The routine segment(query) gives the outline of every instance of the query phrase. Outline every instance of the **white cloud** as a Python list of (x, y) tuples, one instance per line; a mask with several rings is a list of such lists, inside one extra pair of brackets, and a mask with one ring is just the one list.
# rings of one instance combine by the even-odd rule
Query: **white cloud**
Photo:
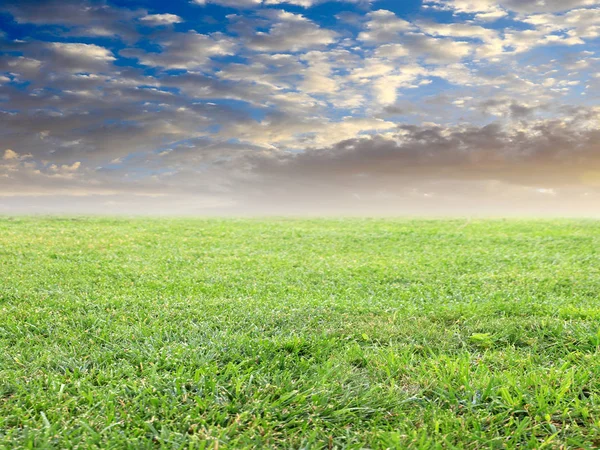
[(164, 13), (166, 14), (148, 14), (145, 16), (140, 18), (140, 20), (151, 25), (159, 26), (162, 25), (169, 25), (183, 22), (182, 18), (174, 14)]
[(565, 11), (580, 7), (590, 7), (600, 5), (599, 0), (488, 0), (424, 0), (424, 7), (455, 11), (455, 13), (474, 14), (476, 19), (485, 20), (493, 20), (507, 15), (507, 11), (522, 13), (532, 13), (545, 12), (549, 13)]
[(347, 117), (339, 121), (331, 121), (321, 117), (298, 120), (288, 117), (273, 117), (261, 122), (240, 124), (228, 127), (220, 133), (223, 138), (236, 138), (254, 145), (266, 147), (299, 148), (314, 147), (331, 145), (342, 140), (354, 138), (365, 133), (381, 132), (395, 128), (395, 123), (379, 119)]
[(400, 33), (414, 29), (414, 27), (411, 23), (397, 17), (393, 12), (386, 10), (377, 10), (367, 14), (368, 20), (365, 25), (365, 30), (360, 33), (357, 38), (362, 41), (368, 42), (387, 43), (393, 42), (397, 40)]
[(396, 59), (404, 57), (410, 54), (407, 48), (400, 44), (385, 44), (378, 47), (375, 52), (376, 56), (381, 58)]
[(456, 13), (474, 14), (476, 19), (483, 21), (494, 21), (507, 15), (507, 12), (499, 5), (497, 0), (424, 0), (424, 7), (445, 10), (450, 10)]
[[(193, 4), (205, 5), (210, 3), (240, 9), (257, 7), (263, 5), (267, 6), (276, 5), (287, 4), (299, 6), (306, 8), (308, 8), (330, 0), (191, 0)], [(335, 1), (350, 3), (358, 3), (369, 4), (372, 0), (337, 0)]]
[(99, 70), (105, 69), (110, 63), (116, 59), (111, 51), (103, 47), (94, 44), (54, 42), (47, 44), (47, 49), (52, 53), (54, 58), (52, 62), (56, 69), (69, 70), (76, 72)]
[(401, 66), (392, 73), (386, 74), (376, 79), (374, 83), (374, 88), (377, 100), (381, 105), (389, 105), (396, 102), (398, 95), (398, 89), (405, 87), (410, 87), (419, 77), (427, 74), (427, 71), (422, 67), (416, 64)]
[(258, 51), (269, 52), (281, 52), (290, 51), (294, 52), (299, 50), (322, 47), (334, 43), (337, 37), (337, 33), (331, 30), (321, 28), (315, 23), (301, 15), (279, 10), (275, 11), (271, 10), (269, 16), (277, 22), (272, 26), (268, 32), (258, 32), (251, 37), (247, 43), (248, 48)]
[(403, 40), (403, 44), (409, 51), (411, 56), (415, 58), (423, 58), (427, 63), (440, 64), (458, 62), (466, 57), (474, 51), (475, 45), (465, 41), (456, 41), (451, 39), (437, 38), (430, 37), (420, 33), (409, 33), (404, 36)]
[(205, 5), (209, 3), (217, 4), (223, 6), (233, 7), (238, 8), (244, 8), (260, 6), (262, 4), (262, 0), (192, 0), (192, 4), (193, 3), (200, 5)]
[(200, 68), (206, 65), (212, 57), (219, 56), (230, 55), (234, 53), (235, 44), (232, 39), (222, 35), (210, 35), (200, 34), (194, 31), (190, 31), (186, 33), (173, 33), (169, 35), (163, 40), (160, 40), (161, 52), (146, 52), (140, 49), (125, 49), (120, 52), (121, 55), (138, 59), (142, 65), (170, 68), (173, 69), (188, 69), (192, 70)]
[(55, 42), (50, 44), (50, 48), (56, 52), (66, 56), (73, 57), (77, 59), (82, 59), (106, 62), (111, 61), (115, 59), (111, 51), (107, 49), (94, 44), (72, 43), (63, 43)]
[(395, 66), (383, 60), (375, 58), (364, 59), (362, 66), (354, 69), (349, 76), (350, 79), (360, 80), (363, 79), (368, 79), (381, 76), (388, 74), (394, 70)]
[(498, 31), (480, 26), (468, 24), (469, 23), (440, 23), (428, 22), (426, 23), (419, 23), (419, 28), (426, 33), (433, 36), (443, 36), (457, 38), (469, 38), (478, 39), (485, 42), (493, 41), (498, 38)]
[(593, 9), (576, 9), (563, 14), (535, 14), (522, 18), (523, 22), (530, 24), (541, 30), (546, 34), (558, 32), (567, 34), (566, 39), (572, 39), (574, 43), (583, 43), (582, 39), (594, 39), (600, 37), (600, 7)]
[(303, 79), (299, 86), (302, 91), (311, 94), (326, 94), (336, 92), (339, 88), (339, 82), (332, 78), (332, 67), (327, 54), (322, 52), (313, 51), (304, 55), (303, 58), (308, 64), (308, 68), (303, 71)]

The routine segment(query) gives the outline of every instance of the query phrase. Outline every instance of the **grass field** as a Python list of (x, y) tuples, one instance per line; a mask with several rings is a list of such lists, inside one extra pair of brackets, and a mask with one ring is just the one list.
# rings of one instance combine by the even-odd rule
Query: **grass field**
[(116, 219), (0, 218), (0, 448), (248, 448), (594, 448), (600, 444), (600, 222), (568, 220), (318, 220)]

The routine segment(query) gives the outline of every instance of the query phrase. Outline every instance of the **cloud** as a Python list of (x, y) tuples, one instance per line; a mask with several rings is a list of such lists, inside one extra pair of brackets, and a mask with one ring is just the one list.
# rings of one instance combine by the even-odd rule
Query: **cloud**
[[(0, 41), (0, 137), (4, 146), (0, 158), (0, 192), (17, 202), (19, 195), (65, 195), (72, 192), (91, 201), (122, 206), (143, 198), (166, 207), (181, 198), (180, 208), (192, 208), (197, 196), (202, 204), (259, 206), (270, 202), (310, 204), (316, 198), (331, 207), (359, 208), (424, 202), (438, 206), (477, 195), (497, 199), (522, 198), (558, 202), (566, 196), (586, 202), (598, 200), (599, 109), (594, 107), (600, 82), (600, 59), (594, 46), (600, 20), (594, 4), (573, 2), (570, 10), (548, 0), (546, 11), (530, 2), (471, 0), (427, 2), (428, 10), (401, 17), (389, 10), (366, 10), (347, 5), (352, 23), (332, 22), (310, 8), (321, 1), (207, 1), (241, 10), (201, 29), (194, 14), (209, 10), (162, 7), (156, 11), (117, 7), (105, 2), (22, 1), (6, 9), (16, 20)], [(300, 14), (281, 9), (281, 5), (307, 7)], [(450, 14), (437, 12), (441, 7), (455, 14), (450, 24)], [(501, 16), (507, 21), (489, 24)]]
[(393, 73), (387, 74), (377, 79), (374, 84), (377, 99), (380, 104), (385, 105), (389, 105), (394, 103), (398, 96), (398, 89), (402, 87), (413, 87), (415, 82), (419, 77), (427, 75), (428, 73), (423, 67), (417, 64), (411, 64), (398, 67)]
[(233, 7), (238, 8), (246, 8), (257, 7), (262, 4), (262, 0), (192, 0), (192, 3), (203, 6), (209, 3), (216, 4), (223, 6)]
[(401, 44), (385, 44), (380, 46), (376, 49), (375, 54), (378, 57), (392, 59), (398, 59), (409, 55), (409, 51), (406, 47)]
[(373, 118), (361, 118), (347, 117), (339, 121), (329, 121), (322, 118), (307, 118), (300, 120), (288, 115), (278, 115), (267, 118), (259, 123), (253, 122), (243, 122), (224, 127), (219, 136), (224, 139), (236, 139), (257, 146), (268, 148), (288, 148), (303, 149), (307, 147), (312, 147), (329, 145), (341, 140), (352, 138), (362, 134), (389, 130), (395, 127), (395, 123)]
[(136, 58), (142, 65), (174, 69), (188, 69), (192, 70), (201, 68), (208, 64), (212, 57), (230, 55), (234, 53), (235, 43), (231, 39), (220, 34), (205, 35), (192, 31), (185, 33), (173, 33), (158, 42), (161, 48), (160, 52), (147, 52), (138, 48), (129, 48), (120, 51), (120, 55), (130, 58)]
[(327, 147), (298, 153), (255, 158), (254, 170), (288, 179), (289, 185), (302, 178), (329, 180), (351, 179), (359, 174), (376, 182), (386, 180), (385, 185), (403, 188), (429, 180), (496, 180), (506, 183), (527, 186), (544, 186), (548, 189), (560, 189), (566, 186), (579, 185), (592, 168), (600, 167), (599, 126), (588, 126), (600, 117), (600, 110), (581, 110), (571, 118), (540, 121), (531, 120), (526, 126), (509, 127), (496, 123), (480, 127), (472, 126), (445, 127), (436, 125), (411, 126), (401, 125), (386, 138), (381, 135), (365, 136), (344, 140)]
[(14, 160), (19, 159), (19, 154), (14, 151), (10, 149), (6, 149), (4, 153), (3, 159), (6, 160)]
[(396, 42), (400, 33), (414, 29), (414, 25), (404, 20), (397, 17), (393, 12), (386, 10), (378, 10), (368, 13), (366, 16), (368, 20), (365, 25), (365, 30), (360, 33), (357, 38), (362, 41), (368, 42), (385, 43)]
[[(308, 8), (331, 0), (192, 0), (192, 3), (203, 6), (210, 3), (228, 7), (241, 9), (248, 8), (253, 8), (261, 6), (266, 6), (286, 4), (300, 6), (306, 8)], [(368, 5), (374, 0), (335, 0), (341, 2)]]
[(419, 28), (426, 33), (433, 36), (443, 36), (457, 38), (479, 39), (484, 42), (495, 41), (498, 37), (499, 31), (465, 23), (447, 23), (421, 22), (419, 24)]
[(55, 164), (49, 166), (49, 170), (58, 174), (67, 174), (75, 172), (81, 167), (81, 162), (77, 161), (73, 163), (69, 165), (70, 164), (65, 164), (60, 166), (54, 165)]
[(42, 27), (69, 27), (68, 32), (61, 28), (55, 28), (54, 32), (58, 35), (112, 37), (120, 37), (129, 41), (137, 40), (138, 34), (132, 21), (136, 18), (144, 15), (144, 11), (113, 7), (103, 2), (81, 0), (21, 0), (7, 5), (8, 12), (14, 16), (16, 23), (25, 24), (32, 24)]
[(306, 49), (316, 48), (326, 46), (335, 42), (338, 33), (331, 30), (321, 28), (313, 22), (301, 15), (279, 10), (276, 10), (265, 14), (275, 21), (268, 32), (258, 32), (249, 38), (246, 45), (250, 49), (263, 52), (283, 52), (287, 51), (294, 52)]
[(303, 80), (299, 86), (299, 89), (310, 94), (332, 94), (339, 90), (339, 82), (332, 76), (333, 66), (328, 53), (313, 51), (306, 54), (302, 59), (308, 62), (309, 67), (303, 71)]
[(520, 13), (537, 13), (544, 12), (549, 13), (566, 11), (572, 9), (580, 7), (591, 7), (600, 5), (599, 0), (547, 0), (543, 1), (535, 0), (425, 0), (423, 4), (427, 7), (446, 10), (450, 10), (456, 13), (469, 14), (475, 14), (475, 19), (486, 20), (494, 20), (506, 16), (509, 11)]
[(52, 61), (54, 68), (76, 72), (81, 72), (103, 70), (116, 59), (110, 50), (94, 44), (72, 43), (54, 42), (47, 44), (46, 48), (52, 55)]
[(429, 63), (440, 64), (457, 62), (465, 58), (474, 51), (474, 47), (470, 42), (435, 38), (430, 37), (420, 33), (412, 33), (404, 36), (403, 44), (415, 58), (422, 58)]
[(580, 7), (587, 7), (600, 6), (600, 1), (596, 0), (546, 0), (542, 2), (538, 0), (501, 0), (500, 3), (506, 9), (522, 13), (555, 12), (561, 12)]
[(0, 71), (22, 76), (26, 79), (34, 78), (38, 75), (42, 62), (37, 59), (19, 56), (0, 55)]
[[(459, 61), (471, 53), (474, 48), (471, 43), (464, 41), (458, 41), (451, 39), (435, 38), (418, 31), (415, 25), (397, 17), (394, 13), (386, 10), (378, 10), (367, 14), (368, 20), (365, 24), (365, 30), (358, 34), (357, 39), (368, 44), (383, 44), (377, 48), (378, 55), (395, 58), (403, 56), (409, 56), (416, 59), (424, 59), (429, 63), (446, 63)], [(464, 38), (471, 38), (481, 36), (487, 37), (495, 34), (491, 30), (487, 31), (483, 28), (464, 25), (457, 26), (434, 24), (420, 24), (420, 28), (428, 34), (436, 36), (448, 36)]]
[(547, 35), (551, 33), (566, 33), (568, 39), (572, 39), (573, 44), (583, 44), (582, 39), (594, 39), (600, 37), (600, 7), (593, 9), (578, 9), (570, 11), (564, 14), (549, 14), (547, 13), (531, 15), (523, 18), (523, 22), (527, 23), (543, 30)]
[(165, 13), (163, 14), (148, 14), (140, 18), (140, 21), (154, 26), (169, 25), (183, 22), (182, 18), (174, 14)]

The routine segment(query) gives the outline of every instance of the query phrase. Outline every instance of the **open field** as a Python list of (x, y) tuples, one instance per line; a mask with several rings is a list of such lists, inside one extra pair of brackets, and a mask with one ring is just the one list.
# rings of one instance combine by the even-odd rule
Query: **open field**
[(267, 447), (297, 448), (592, 448), (600, 444), (600, 221), (409, 220), (320, 220), (114, 219), (0, 218), (0, 448), (26, 447), (33, 448), (222, 448)]

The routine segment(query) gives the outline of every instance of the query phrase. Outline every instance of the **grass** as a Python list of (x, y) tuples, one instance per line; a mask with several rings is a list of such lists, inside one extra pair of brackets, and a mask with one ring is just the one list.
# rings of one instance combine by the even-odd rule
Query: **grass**
[(271, 220), (54, 218), (4, 218), (0, 220), (0, 448), (460, 448), (594, 448), (600, 444), (600, 222), (572, 220)]

